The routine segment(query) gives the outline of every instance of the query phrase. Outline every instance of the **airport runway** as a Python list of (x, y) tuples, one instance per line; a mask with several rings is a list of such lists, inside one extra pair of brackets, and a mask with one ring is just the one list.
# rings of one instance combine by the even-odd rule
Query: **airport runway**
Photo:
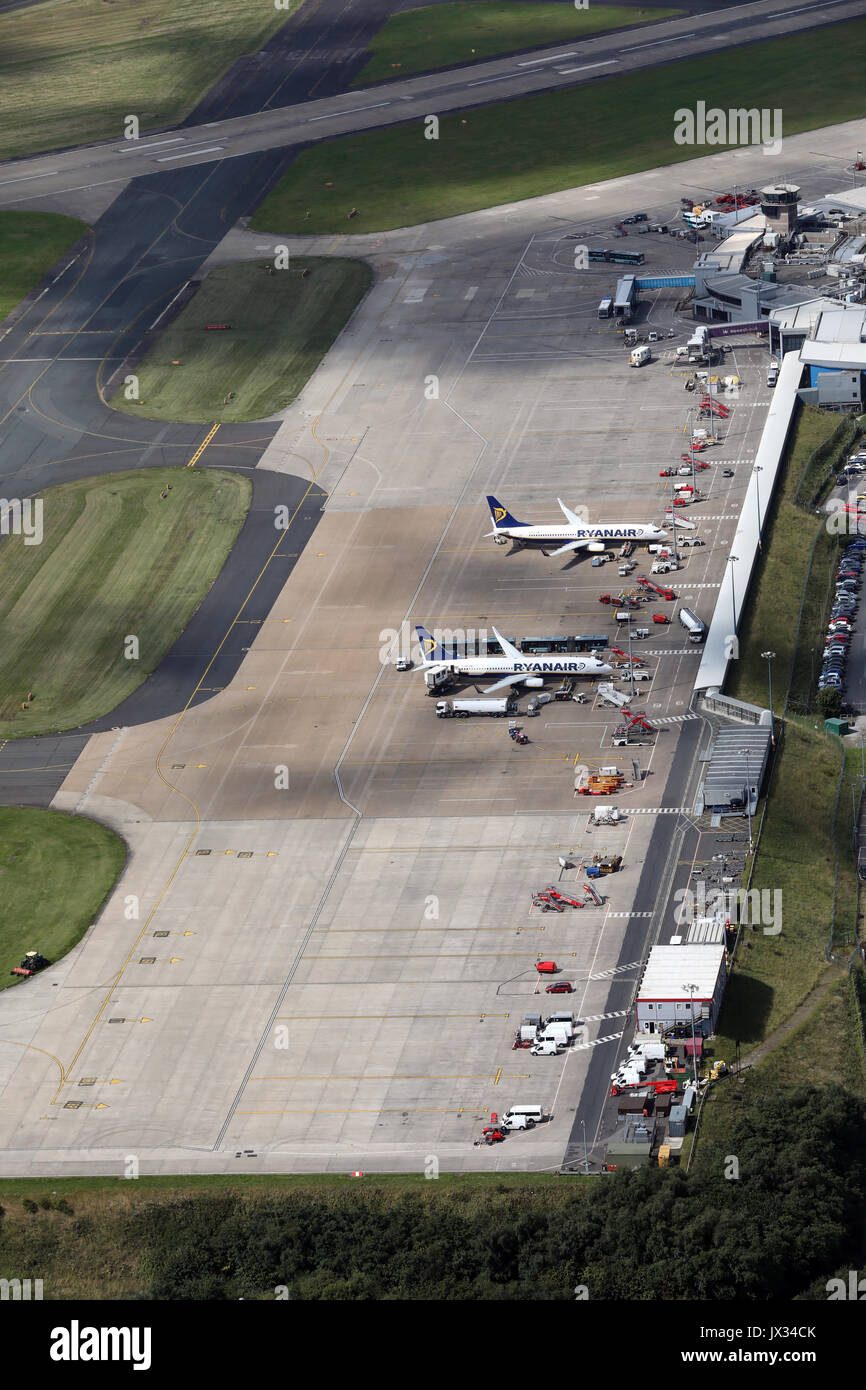
[[(793, 9), (782, 0), (760, 0), (736, 7), (737, 23), (731, 23), (733, 8), (664, 21), (654, 28), (652, 37), (630, 31), (537, 51), (534, 58), (507, 57), (310, 100), (283, 84), (278, 89), (279, 106), (232, 117), (228, 105), (217, 119), (149, 133), (138, 142), (113, 141), (3, 164), (0, 168), (0, 208), (31, 202), (34, 196), (51, 195), (125, 181), (131, 176), (229, 160), (255, 152), (299, 147), (340, 134), (386, 127), (434, 113), (441, 114), (516, 97), (583, 85), (605, 76), (621, 75), (855, 18), (866, 13), (865, 0), (823, 0)], [(359, 61), (357, 47), (337, 52), (336, 61), (345, 60), (348, 74)], [(307, 81), (306, 57), (298, 60)], [(246, 70), (241, 74), (255, 81), (255, 74)], [(256, 85), (257, 100), (264, 89)]]

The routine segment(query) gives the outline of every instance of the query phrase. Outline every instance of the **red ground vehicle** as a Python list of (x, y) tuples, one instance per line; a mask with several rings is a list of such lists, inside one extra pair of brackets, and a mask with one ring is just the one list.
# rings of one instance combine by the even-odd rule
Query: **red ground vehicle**
[(673, 590), (666, 586), (660, 586), (646, 577), (639, 577), (636, 582), (643, 588), (654, 593), (667, 601), (675, 601), (676, 595)]
[(543, 911), (556, 911), (561, 913), (565, 910), (563, 904), (557, 901), (546, 891), (541, 891), (533, 896), (532, 902), (534, 906), (541, 907)]
[(633, 656), (629, 658), (627, 652), (613, 645), (610, 650), (612, 654), (628, 662), (630, 660), (633, 665), (637, 667), (641, 667), (645, 665), (644, 659), (639, 656)]
[(555, 961), (551, 961), (540, 961), (536, 962), (536, 969), (538, 973), (557, 973), (559, 968)]
[(651, 733), (657, 732), (656, 728), (647, 719), (641, 712), (632, 712), (624, 709), (623, 714), (626, 721), (624, 726), (627, 730), (634, 729), (641, 729), (646, 732)]
[(620, 1085), (616, 1082), (612, 1084), (609, 1092), (610, 1096), (616, 1096), (627, 1090), (639, 1090), (644, 1089), (651, 1090), (656, 1094), (675, 1093), (677, 1089), (677, 1084), (676, 1080), (666, 1078), (654, 1081), (650, 1080), (644, 1080), (634, 1083)]
[(474, 1140), (474, 1146), (489, 1145), (504, 1141), (504, 1132), (496, 1126), (484, 1126), (480, 1139)]
[(48, 966), (51, 962), (36, 951), (28, 951), (18, 967), (11, 969), (10, 974), (25, 977), (29, 977)]
[(660, 613), (658, 614), (653, 614), (652, 621), (656, 624), (668, 624), (670, 620), (665, 614)]
[(546, 986), (545, 992), (549, 994), (569, 993), (573, 993), (573, 985), (568, 981), (563, 980), (553, 982)]

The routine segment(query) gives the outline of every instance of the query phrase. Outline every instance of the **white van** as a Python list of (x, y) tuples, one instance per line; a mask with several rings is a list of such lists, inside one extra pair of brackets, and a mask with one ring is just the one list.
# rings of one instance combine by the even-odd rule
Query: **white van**
[(773, 364), (768, 368), (767, 379), (767, 387), (774, 387), (778, 380), (779, 372), (779, 368), (777, 364)]
[(536, 1124), (541, 1123), (544, 1118), (544, 1113), (541, 1105), (535, 1104), (518, 1103), (510, 1107), (502, 1116), (502, 1124), (507, 1128), (529, 1128)]
[(554, 1041), (562, 1045), (567, 1045), (573, 1036), (573, 1025), (565, 1021), (559, 1022), (548, 1022), (543, 1031), (538, 1034), (537, 1041), (542, 1042)]
[(696, 536), (679, 537), (679, 543), (684, 546), (691, 547), (698, 546), (702, 546), (705, 544), (704, 540)]
[(630, 366), (635, 367), (639, 367), (650, 361), (652, 357), (652, 353), (650, 347), (644, 344), (636, 347), (632, 350), (629, 360)]
[(543, 1039), (533, 1044), (530, 1049), (530, 1054), (534, 1056), (556, 1056), (561, 1054), (566, 1045), (554, 1039)]

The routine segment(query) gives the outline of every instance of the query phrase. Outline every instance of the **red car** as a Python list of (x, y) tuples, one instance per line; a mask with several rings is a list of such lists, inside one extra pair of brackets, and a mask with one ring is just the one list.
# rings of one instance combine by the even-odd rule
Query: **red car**
[(568, 981), (562, 980), (553, 982), (546, 987), (545, 992), (549, 994), (573, 993), (573, 985)]

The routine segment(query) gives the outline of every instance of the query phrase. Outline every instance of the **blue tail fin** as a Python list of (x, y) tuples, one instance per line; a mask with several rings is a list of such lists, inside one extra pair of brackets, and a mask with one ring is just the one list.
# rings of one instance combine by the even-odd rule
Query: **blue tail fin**
[(528, 525), (528, 523), (518, 521), (495, 497), (488, 495), (487, 500), (494, 527), (519, 527)]
[(416, 625), (416, 632), (426, 661), (447, 661), (451, 659), (450, 655), (438, 641), (421, 625)]

